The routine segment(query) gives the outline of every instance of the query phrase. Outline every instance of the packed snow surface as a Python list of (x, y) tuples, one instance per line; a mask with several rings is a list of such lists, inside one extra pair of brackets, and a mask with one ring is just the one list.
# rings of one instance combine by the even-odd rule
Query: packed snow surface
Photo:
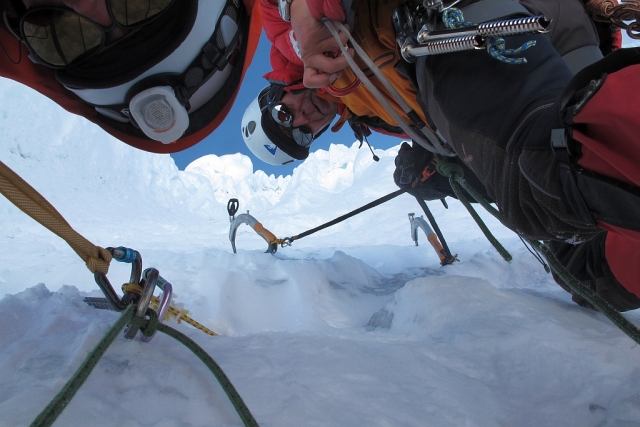
[[(267, 244), (245, 224), (238, 229), (236, 255), (230, 250), (227, 200), (239, 198), (241, 213), (248, 211), (280, 238), (299, 234), (396, 190), (392, 178), (396, 149), (375, 152), (381, 158), (377, 164), (366, 149), (338, 144), (314, 153), (288, 177), (276, 177), (253, 171), (252, 160), (241, 155), (204, 157), (180, 172), (169, 156), (140, 152), (110, 137), (95, 126), (66, 112), (25, 87), (0, 80), (0, 159), (42, 193), (79, 233), (98, 246), (127, 246), (142, 253), (144, 268), (155, 267), (174, 287), (174, 304), (220, 335), (213, 338), (184, 323), (166, 322), (194, 339), (220, 364), (262, 427), (322, 426), (439, 427), (640, 426), (640, 348), (602, 315), (574, 305), (513, 233), (481, 211), (490, 229), (514, 257), (509, 264), (492, 248), (460, 203), (450, 199), (448, 211), (439, 201), (428, 203), (459, 263), (443, 268), (422, 233), (417, 247), (411, 239), (408, 213), (422, 214), (416, 200), (406, 194), (329, 228), (299, 240), (273, 255), (264, 253)], [(66, 243), (0, 197), (0, 426), (27, 426), (63, 386), (119, 314), (89, 307), (82, 298), (102, 296), (89, 271)], [(170, 338), (159, 333), (149, 344), (119, 336), (55, 424), (59, 426), (185, 427), (241, 425), (241, 421), (216, 380), (192, 353)], [(112, 262), (109, 277), (117, 290), (129, 277), (129, 266)], [(640, 316), (633, 311), (624, 315), (639, 325)], [(241, 135), (222, 135), (219, 144)]]

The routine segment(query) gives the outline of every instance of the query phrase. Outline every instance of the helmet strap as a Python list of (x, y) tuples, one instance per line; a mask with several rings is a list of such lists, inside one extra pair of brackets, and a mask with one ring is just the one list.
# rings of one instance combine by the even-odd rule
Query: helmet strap
[(285, 86), (280, 84), (272, 83), (271, 82), (269, 90), (267, 94), (267, 105), (277, 102), (281, 101), (284, 95), (285, 91)]
[(285, 88), (285, 92), (286, 91), (293, 94), (298, 94), (303, 92), (308, 89), (308, 88), (304, 86), (303, 82), (298, 82), (300, 83), (290, 85)]

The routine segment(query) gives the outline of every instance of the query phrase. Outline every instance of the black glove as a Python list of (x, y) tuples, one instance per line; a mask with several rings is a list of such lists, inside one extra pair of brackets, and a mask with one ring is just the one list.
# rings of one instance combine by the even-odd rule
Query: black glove
[(448, 183), (448, 179), (444, 178), (435, 171), (434, 154), (416, 144), (413, 148), (408, 143), (404, 142), (401, 146), (395, 161), (396, 168), (394, 172), (394, 181), (398, 187), (405, 189), (412, 195), (428, 200), (432, 200), (441, 199), (453, 193)]

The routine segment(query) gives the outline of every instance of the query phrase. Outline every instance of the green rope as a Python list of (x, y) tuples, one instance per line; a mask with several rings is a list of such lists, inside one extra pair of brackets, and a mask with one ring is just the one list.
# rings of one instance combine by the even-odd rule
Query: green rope
[[(606, 316), (621, 330), (637, 343), (640, 344), (640, 330), (617, 311), (594, 291), (586, 287), (578, 280), (564, 267), (547, 246), (537, 240), (524, 239), (544, 256), (550, 267), (570, 289), (590, 303), (595, 308)], [(445, 176), (449, 177), (451, 185), (456, 195), (469, 211), (472, 216), (476, 219), (477, 214), (457, 187), (458, 183), (486, 209), (504, 225), (501, 214), (486, 201), (477, 191), (467, 184), (463, 177), (464, 173), (460, 166), (449, 162), (441, 156), (436, 154), (438, 172)], [(482, 230), (485, 226), (481, 221), (478, 225)]]
[(473, 208), (458, 186), (458, 183), (474, 197), (480, 202), (478, 198), (482, 199), (485, 204), (481, 203), (487, 210), (499, 219), (499, 212), (489, 205), (477, 192), (467, 185), (463, 177), (464, 173), (463, 169), (458, 165), (447, 161), (441, 156), (436, 154), (437, 162), (437, 171), (450, 180), (450, 184), (457, 197), (463, 204), (477, 224), (485, 236), (502, 257), (509, 263), (513, 258), (510, 254), (492, 234), (481, 218)]
[(51, 426), (64, 409), (69, 403), (78, 390), (86, 380), (93, 369), (122, 329), (129, 323), (134, 314), (135, 306), (130, 304), (123, 312), (120, 318), (109, 330), (102, 339), (89, 354), (76, 372), (49, 404), (38, 416), (31, 425), (31, 427), (46, 427)]
[[(157, 323), (157, 330), (173, 338), (184, 345), (196, 355), (207, 367), (213, 374), (219, 382), (225, 392), (235, 408), (246, 427), (258, 427), (258, 423), (255, 419), (237, 391), (229, 379), (217, 363), (199, 345), (182, 333), (164, 324)], [(148, 336), (151, 335), (143, 330), (143, 333)]]
[(560, 278), (565, 283), (580, 296), (589, 302), (595, 308), (606, 316), (620, 329), (637, 343), (640, 344), (640, 330), (611, 306), (611, 305), (593, 290), (585, 286), (570, 273), (566, 269), (555, 256), (547, 246), (538, 241), (526, 239), (529, 243), (539, 251), (546, 259), (551, 268)]
[(246, 427), (258, 427), (257, 423), (229, 379), (216, 362), (197, 344), (185, 335), (174, 329), (158, 322), (156, 311), (148, 309), (146, 314), (148, 318), (143, 319), (134, 317), (136, 306), (130, 304), (120, 318), (109, 330), (102, 339), (89, 354), (76, 372), (62, 389), (32, 423), (30, 427), (50, 427), (65, 408), (88, 377), (100, 359), (124, 327), (128, 324), (137, 325), (145, 336), (152, 336), (156, 329), (177, 340), (191, 350), (209, 369), (214, 375), (231, 401)]

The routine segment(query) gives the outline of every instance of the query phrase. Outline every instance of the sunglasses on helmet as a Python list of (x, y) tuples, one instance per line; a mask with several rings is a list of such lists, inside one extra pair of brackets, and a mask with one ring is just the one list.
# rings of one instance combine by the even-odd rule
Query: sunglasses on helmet
[(284, 104), (280, 102), (272, 102), (267, 107), (269, 115), (274, 122), (282, 127), (292, 138), (297, 144), (303, 147), (307, 147), (310, 146), (314, 139), (313, 133), (309, 127), (305, 126), (293, 127), (294, 116), (290, 109)]
[(175, 0), (106, 0), (106, 7), (112, 22), (111, 26), (106, 28), (94, 21), (67, 8), (43, 6), (29, 9), (20, 17), (18, 30), (21, 38), (28, 46), (31, 52), (31, 57), (38, 62), (53, 68), (63, 68), (83, 62), (100, 52), (106, 47), (107, 34), (117, 27), (127, 30), (133, 30), (143, 27), (157, 18), (171, 6)]

